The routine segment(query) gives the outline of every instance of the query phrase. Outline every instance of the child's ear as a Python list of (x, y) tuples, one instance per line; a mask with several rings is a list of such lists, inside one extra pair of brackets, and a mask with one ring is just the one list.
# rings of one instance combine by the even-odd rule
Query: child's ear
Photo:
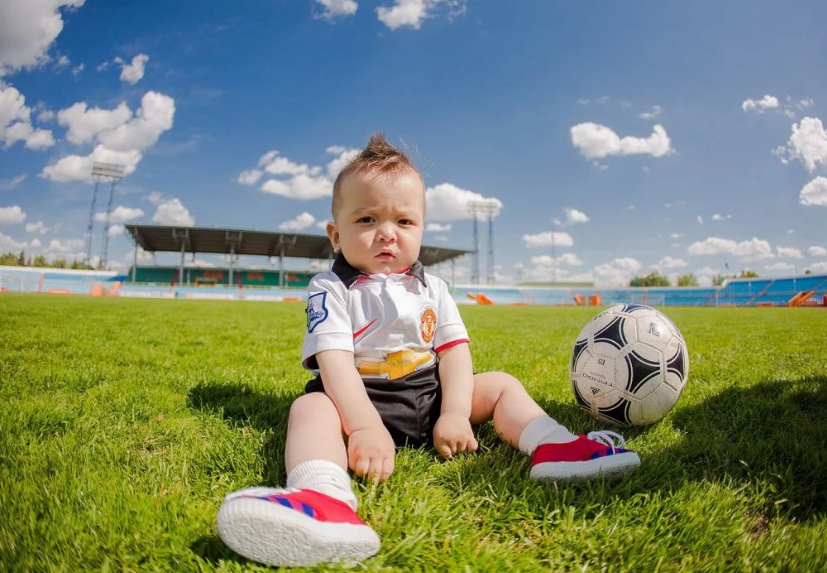
[(339, 240), (339, 234), (336, 222), (332, 221), (327, 223), (326, 230), (327, 235), (330, 241), (333, 248), (334, 252), (338, 254), (340, 249)]

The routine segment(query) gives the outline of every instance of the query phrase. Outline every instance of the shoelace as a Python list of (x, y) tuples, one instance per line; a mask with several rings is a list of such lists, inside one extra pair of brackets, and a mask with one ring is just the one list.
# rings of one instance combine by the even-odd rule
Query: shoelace
[(613, 453), (618, 448), (625, 448), (626, 444), (625, 439), (619, 434), (615, 432), (607, 430), (600, 431), (593, 431), (587, 434), (587, 438), (605, 445), (612, 448)]

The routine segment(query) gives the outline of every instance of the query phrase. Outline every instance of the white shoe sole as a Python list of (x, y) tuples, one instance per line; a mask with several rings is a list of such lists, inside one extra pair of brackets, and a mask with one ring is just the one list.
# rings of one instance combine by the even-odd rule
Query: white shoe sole
[[(223, 542), (235, 552), (253, 561), (274, 566), (310, 566), (326, 562), (358, 563), (378, 553), (381, 543), (377, 534), (366, 525), (320, 522), (300, 512), (269, 501), (230, 495), (219, 510), (217, 521), (218, 532)], [(252, 491), (248, 490), (241, 495), (250, 495)]]
[(634, 470), (640, 463), (640, 458), (636, 452), (626, 452), (580, 462), (551, 462), (541, 463), (533, 466), (530, 472), (530, 477), (535, 479), (561, 481), (568, 481), (587, 480), (602, 477), (615, 477)]

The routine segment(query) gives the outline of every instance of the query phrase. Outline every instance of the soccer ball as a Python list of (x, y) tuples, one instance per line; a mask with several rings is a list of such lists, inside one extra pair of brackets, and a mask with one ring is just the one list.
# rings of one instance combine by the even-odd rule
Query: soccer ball
[(689, 371), (689, 361), (685, 341), (675, 324), (662, 313), (648, 306), (637, 304), (618, 304), (599, 313), (582, 330), (575, 342), (570, 364), (570, 381), (578, 405), (599, 420), (620, 425), (643, 425), (652, 423), (664, 417), (676, 403), (686, 383)]

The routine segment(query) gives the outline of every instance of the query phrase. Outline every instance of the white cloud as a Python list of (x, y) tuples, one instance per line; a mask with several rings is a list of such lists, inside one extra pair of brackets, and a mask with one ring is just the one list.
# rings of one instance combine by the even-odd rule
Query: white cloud
[(464, 14), (466, 10), (466, 0), (393, 0), (394, 4), (389, 7), (381, 6), (376, 9), (378, 19), (392, 30), (402, 27), (409, 27), (413, 29), (419, 29), (423, 20), (431, 17), (433, 10), (440, 4), (447, 6), (449, 11), (448, 16), (452, 18)]
[[(81, 139), (93, 132), (98, 144), (90, 154), (85, 156), (69, 155), (44, 168), (40, 176), (57, 182), (76, 181), (92, 181), (91, 170), (93, 162), (115, 163), (123, 165), (125, 176), (134, 172), (143, 156), (142, 152), (156, 143), (161, 135), (172, 128), (175, 111), (175, 103), (173, 98), (153, 91), (147, 91), (142, 98), (141, 105), (135, 116), (123, 123), (117, 124), (126, 114), (122, 111), (115, 110), (118, 116), (96, 113), (95, 109), (87, 111), (85, 104), (72, 106), (76, 111), (63, 116), (68, 125), (77, 126), (76, 138)], [(105, 123), (105, 128), (99, 129)]]
[(451, 223), (443, 225), (436, 223), (428, 223), (425, 230), (428, 232), (443, 232), (450, 231), (452, 227)]
[(25, 105), (25, 97), (15, 88), (11, 86), (5, 86), (0, 82), (0, 138), (7, 148), (18, 141), (23, 141), (27, 148), (35, 150), (41, 150), (55, 145), (51, 130), (34, 129), (31, 123), (31, 109)]
[(655, 105), (650, 112), (646, 112), (639, 114), (639, 118), (646, 120), (650, 120), (655, 118), (662, 114), (663, 109), (660, 105)]
[(827, 256), (827, 248), (820, 246), (812, 246), (808, 248), (809, 255), (814, 256)]
[(557, 257), (552, 257), (548, 255), (535, 256), (530, 259), (532, 263), (539, 266), (550, 267), (553, 265), (560, 265), (581, 266), (583, 262), (575, 253), (564, 253)]
[(66, 67), (70, 65), (70, 59), (65, 54), (61, 54), (55, 63), (55, 67), (60, 68)]
[(790, 263), (782, 262), (779, 262), (763, 267), (768, 270), (775, 271), (792, 271), (796, 269), (796, 266)]
[(37, 116), (37, 120), (42, 123), (48, 122), (54, 120), (56, 116), (55, 112), (51, 110), (45, 109), (40, 111)]
[(324, 7), (324, 11), (315, 17), (320, 18), (324, 18), (331, 19), (340, 16), (348, 16), (356, 13), (358, 6), (357, 2), (353, 0), (315, 0), (316, 3), (320, 4)]
[(712, 286), (712, 279), (720, 274), (720, 271), (707, 266), (700, 269), (694, 271), (693, 274), (698, 281), (699, 286), (704, 287)]
[(566, 222), (570, 224), (579, 223), (585, 223), (590, 220), (588, 216), (583, 212), (573, 208), (565, 208), (566, 218)]
[(0, 207), (0, 225), (10, 225), (22, 223), (26, 218), (26, 214), (19, 206), (15, 205), (16, 206), (4, 207)]
[(311, 168), (305, 164), (298, 164), (285, 157), (281, 156), (279, 151), (273, 150), (264, 154), (259, 161), (259, 166), (263, 168), (266, 172), (275, 175), (292, 175), (307, 174), (311, 172)]
[(804, 117), (800, 123), (792, 125), (792, 134), (789, 139), (786, 148), (778, 148), (772, 152), (781, 158), (783, 163), (785, 159), (785, 155), (792, 159), (799, 159), (811, 173), (820, 165), (827, 166), (827, 134), (819, 118)]
[(547, 247), (553, 245), (556, 247), (571, 247), (574, 243), (572, 238), (568, 233), (562, 232), (552, 232), (548, 231), (532, 235), (526, 234), (522, 237), (526, 244), (526, 248), (532, 248)]
[(728, 254), (739, 257), (746, 261), (773, 258), (772, 250), (768, 242), (757, 238), (753, 238), (747, 241), (737, 242), (731, 240), (715, 237), (710, 237), (702, 241), (692, 243), (687, 250), (689, 254), (696, 255), (709, 255)]
[(59, 125), (68, 127), (67, 140), (75, 144), (81, 144), (93, 139), (100, 133), (117, 128), (132, 119), (132, 112), (124, 101), (119, 106), (111, 110), (96, 108), (88, 109), (86, 102), (78, 102), (67, 108), (59, 111), (57, 115)]
[[(110, 214), (110, 223), (117, 224), (128, 222), (141, 217), (144, 215), (144, 211), (139, 208), (133, 208), (121, 206), (117, 206)], [(106, 217), (106, 212), (97, 212), (94, 217), (94, 221), (104, 222)]]
[(642, 267), (640, 262), (632, 258), (625, 257), (615, 259), (609, 263), (598, 265), (594, 270), (596, 274), (604, 278), (606, 282), (615, 285), (626, 285), (635, 273), (639, 271)]
[(162, 225), (177, 226), (194, 226), (195, 220), (186, 207), (176, 198), (161, 201), (157, 206), (156, 211), (152, 218), (152, 222)]
[(670, 235), (670, 238), (674, 239), (678, 239), (682, 237), (682, 234), (680, 233), (675, 232)]
[(27, 174), (22, 174), (9, 179), (0, 180), (0, 190), (12, 190), (18, 186), (27, 178)]
[(697, 218), (697, 222), (702, 225), (703, 225), (704, 222), (702, 216), (698, 215)]
[(293, 219), (284, 222), (279, 225), (279, 229), (290, 231), (296, 231), (304, 229), (312, 225), (315, 221), (315, 217), (309, 213), (303, 212)]
[(675, 259), (670, 256), (666, 256), (662, 259), (656, 264), (650, 266), (650, 268), (657, 269), (667, 269), (680, 268), (689, 266), (689, 263), (682, 259)]
[(353, 148), (347, 148), (340, 146), (331, 146), (326, 149), (327, 153), (337, 156), (327, 164), (327, 172), (328, 176), (331, 180), (335, 180), (341, 170), (343, 169), (358, 156), (361, 150)]
[(776, 249), (778, 257), (785, 258), (802, 258), (802, 253), (799, 249), (791, 247), (780, 247), (779, 245)]
[(732, 216), (728, 214), (729, 215), (723, 215), (716, 213), (712, 215), (712, 220), (715, 221), (720, 221), (733, 218), (732, 217)]
[(24, 242), (19, 242), (15, 240), (11, 237), (0, 232), (0, 252), (13, 252), (25, 249), (30, 245)]
[(326, 219), (327, 220), (318, 221), (315, 226), (324, 231), (326, 231), (327, 225), (329, 223), (333, 221)]
[(109, 236), (111, 237), (118, 236), (123, 234), (125, 229), (124, 225), (120, 224), (111, 224), (109, 228)]
[(261, 187), (264, 192), (283, 196), (288, 198), (302, 200), (310, 200), (332, 195), (332, 182), (323, 176), (319, 176), (315, 177), (302, 174), (294, 177), (286, 181), (271, 179), (265, 182)]
[(47, 249), (50, 253), (57, 254), (65, 254), (79, 251), (84, 245), (84, 239), (54, 239), (51, 240)]
[(3, 0), (0, 4), (0, 77), (25, 67), (35, 66), (48, 61), (48, 50), (63, 28), (61, 8), (78, 8), (83, 5), (84, 0)]
[(426, 190), (427, 212), (428, 218), (435, 221), (453, 221), (473, 218), (468, 207), (469, 202), (486, 202), (494, 206), (496, 210), (493, 216), (497, 216), (503, 205), (499, 199), (491, 197), (487, 198), (478, 193), (458, 187), (450, 183), (442, 183)]
[(78, 77), (81, 72), (85, 69), (85, 63), (81, 63), (76, 66), (72, 68), (71, 72), (74, 77)]
[(818, 262), (810, 265), (809, 269), (814, 273), (827, 273), (827, 262)]
[(256, 169), (252, 169), (250, 170), (245, 170), (240, 173), (238, 177), (237, 182), (244, 185), (254, 185), (260, 180), (263, 175), (263, 171)]
[(660, 157), (674, 153), (670, 139), (663, 127), (659, 124), (654, 126), (652, 135), (646, 138), (640, 138), (629, 136), (621, 138), (608, 127), (598, 124), (588, 122), (573, 126), (570, 131), (572, 143), (586, 159), (594, 159), (617, 155), (650, 155), (654, 157)]
[(799, 200), (800, 204), (808, 206), (827, 206), (827, 178), (819, 176), (814, 179), (805, 185), (800, 192)]
[(139, 54), (133, 57), (132, 62), (128, 64), (124, 62), (122, 65), (122, 70), (120, 76), (120, 80), (128, 83), (134, 85), (144, 77), (145, 69), (145, 65), (149, 59), (148, 55), (144, 54)]
[(146, 200), (152, 204), (157, 206), (163, 200), (163, 196), (160, 192), (156, 191), (152, 191), (147, 197), (146, 195)]
[(779, 100), (775, 97), (770, 95), (766, 95), (759, 100), (749, 99), (745, 100), (742, 104), (742, 109), (744, 112), (748, 112), (752, 111), (761, 114), (765, 113), (765, 110), (779, 108)]
[(36, 233), (42, 235), (48, 233), (48, 227), (46, 227), (42, 221), (38, 221), (35, 223), (27, 223), (25, 227), (26, 232), (31, 233)]

